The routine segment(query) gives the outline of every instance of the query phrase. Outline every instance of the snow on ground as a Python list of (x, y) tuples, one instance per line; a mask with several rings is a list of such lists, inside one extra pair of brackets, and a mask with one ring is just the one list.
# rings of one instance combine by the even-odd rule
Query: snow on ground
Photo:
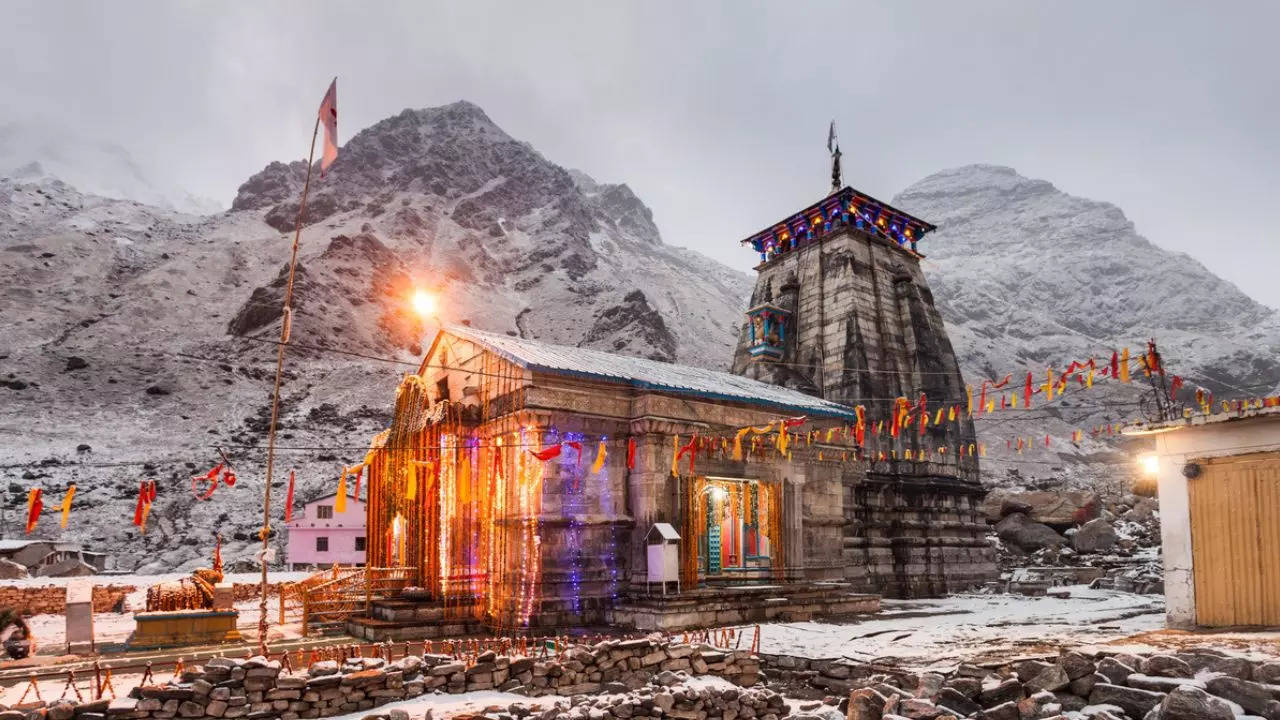
[(1032, 597), (1003, 594), (961, 594), (935, 600), (882, 600), (882, 612), (864, 620), (842, 623), (806, 622), (763, 625), (761, 632), (761, 651), (817, 658), (849, 658), (862, 661), (898, 661), (910, 666), (941, 667), (965, 661), (1051, 651), (1058, 646), (1103, 643), (1164, 627), (1164, 597), (1091, 589), (1084, 585), (1067, 587), (1069, 597)]
[[(495, 691), (474, 691), (455, 695), (443, 694), (422, 696), (377, 707), (377, 714), (383, 714), (395, 709), (400, 709), (409, 713), (410, 717), (421, 717), (430, 709), (434, 718), (452, 717), (459, 714), (476, 713), (490, 707), (507, 707), (513, 703), (519, 703), (526, 706), (541, 709), (548, 709), (558, 701), (569, 702), (567, 697), (555, 695), (533, 698), (515, 694)], [(361, 720), (372, 713), (369, 709), (348, 714), (336, 716), (330, 720)]]
[[(133, 613), (145, 609), (146, 589), (158, 583), (190, 577), (190, 572), (157, 575), (94, 576), (93, 580), (96, 585), (131, 585), (138, 588), (126, 596), (126, 613), (94, 613), (94, 635), (98, 643), (122, 643), (135, 628)], [(61, 614), (41, 614), (27, 619), (36, 637), (40, 654), (61, 652), (65, 644), (65, 616)], [(258, 619), (258, 598), (236, 602), (234, 607), (241, 612), (237, 625), (242, 630), (254, 630), (255, 637)], [(4, 585), (23, 587), (64, 586), (71, 581), (85, 578), (31, 578), (2, 581)], [(273, 633), (279, 629), (285, 637), (296, 636), (296, 627), (277, 628), (279, 613), (279, 598), (273, 594), (268, 600), (268, 614)], [(273, 572), (268, 575), (268, 584), (301, 581), (311, 573), (305, 572)], [(258, 583), (261, 577), (259, 573), (229, 573), (224, 576), (225, 583)]]

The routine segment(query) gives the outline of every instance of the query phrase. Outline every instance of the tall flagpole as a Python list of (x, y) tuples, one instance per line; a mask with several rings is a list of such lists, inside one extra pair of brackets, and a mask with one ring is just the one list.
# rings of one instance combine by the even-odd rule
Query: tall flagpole
[(268, 438), (268, 451), (263, 496), (263, 525), (260, 533), (262, 541), (261, 560), (261, 593), (259, 605), (258, 644), (260, 654), (265, 655), (267, 651), (268, 554), (270, 529), (271, 485), (273, 474), (276, 429), (284, 358), (291, 327), (291, 305), (299, 244), (314, 159), (314, 150), (321, 117), (317, 114), (307, 162), (307, 170), (296, 220), (288, 277), (283, 304), (281, 334), (278, 351)]

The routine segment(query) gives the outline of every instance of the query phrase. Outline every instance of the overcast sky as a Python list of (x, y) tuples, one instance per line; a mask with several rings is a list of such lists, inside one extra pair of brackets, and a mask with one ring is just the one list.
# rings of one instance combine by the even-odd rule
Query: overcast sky
[(826, 126), (835, 117), (846, 154), (846, 182), (884, 199), (939, 169), (977, 162), (1004, 164), (1078, 195), (1114, 202), (1154, 243), (1191, 254), (1260, 300), (1280, 308), (1280, 247), (1276, 242), (1280, 101), (1274, 34), (1280, 25), (1280, 2), (903, 2), (856, 3), (674, 2), (308, 2), (6, 2), (0, 35), (0, 120), (56, 120), (84, 133), (112, 138), (155, 173), (227, 205), (241, 182), (271, 160), (304, 158), (313, 115), (330, 77), (338, 75), (341, 138), (399, 110), (470, 99), (515, 138), (528, 141), (551, 160), (609, 182), (626, 181), (651, 208), (667, 242), (692, 247), (745, 271), (754, 259), (736, 241), (817, 197), (827, 189)]

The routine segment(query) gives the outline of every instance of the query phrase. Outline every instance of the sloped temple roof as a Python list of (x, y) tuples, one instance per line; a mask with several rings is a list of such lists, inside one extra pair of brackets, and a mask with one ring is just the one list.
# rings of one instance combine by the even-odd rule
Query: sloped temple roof
[(919, 239), (937, 228), (933, 225), (850, 187), (846, 186), (840, 190), (796, 213), (742, 240), (741, 244), (749, 244), (758, 251), (771, 244), (786, 244), (789, 240), (793, 242), (812, 233), (821, 231), (824, 223), (830, 224), (843, 216), (852, 216), (852, 221), (878, 228), (878, 232), (901, 243)]
[(480, 345), (524, 368), (554, 374), (595, 379), (633, 386), (638, 388), (774, 407), (791, 412), (820, 417), (851, 419), (856, 417), (853, 408), (778, 386), (727, 373), (581, 348), (547, 343), (451, 325), (443, 329), (433, 341), (432, 350), (445, 333)]

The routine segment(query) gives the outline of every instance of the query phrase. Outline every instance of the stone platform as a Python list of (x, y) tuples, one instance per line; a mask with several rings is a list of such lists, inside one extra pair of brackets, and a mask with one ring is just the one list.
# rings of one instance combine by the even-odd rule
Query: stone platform
[(236, 642), (240, 641), (241, 637), (237, 629), (238, 612), (234, 610), (177, 610), (135, 613), (136, 629), (126, 644), (131, 648), (155, 648), (191, 645), (201, 645)]
[(851, 592), (849, 583), (831, 582), (808, 582), (766, 585), (705, 587), (675, 595), (649, 595), (633, 590), (623, 595), (620, 602), (606, 612), (606, 620), (613, 626), (648, 631), (665, 631), (764, 622), (788, 622), (805, 621), (820, 617), (835, 617), (878, 612), (880, 608), (880, 595)]
[(461, 608), (446, 608), (441, 601), (390, 598), (372, 601), (370, 614), (350, 617), (346, 625), (347, 632), (356, 637), (375, 642), (454, 638), (487, 633), (486, 626), (471, 617), (467, 611)]

